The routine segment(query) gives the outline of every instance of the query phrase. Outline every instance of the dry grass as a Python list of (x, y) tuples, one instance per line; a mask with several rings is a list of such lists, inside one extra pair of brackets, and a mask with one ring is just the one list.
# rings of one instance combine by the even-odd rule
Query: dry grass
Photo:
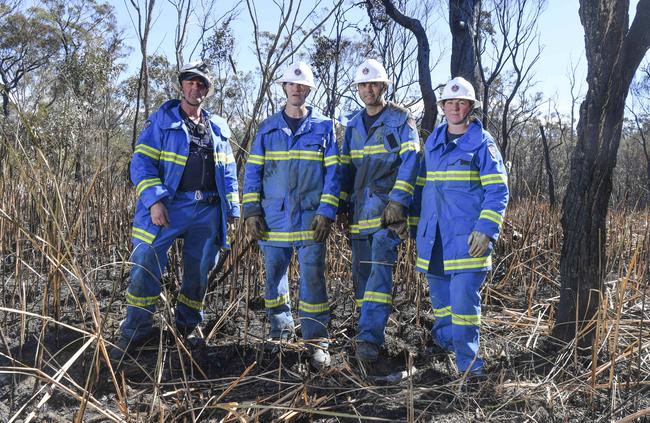
[[(402, 249), (395, 273), (395, 309), (387, 333), (399, 345), (386, 354), (406, 369), (407, 377), (397, 384), (380, 383), (365, 376), (365, 369), (350, 358), (355, 314), (347, 238), (338, 231), (330, 238), (328, 256), (329, 293), (335, 317), (332, 328), (334, 365), (322, 373), (312, 373), (304, 364), (304, 345), (294, 342), (273, 359), (263, 352), (263, 266), (257, 247), (245, 244), (239, 232), (208, 293), (204, 334), (213, 349), (214, 372), (203, 372), (189, 358), (189, 352), (178, 342), (171, 347), (161, 342), (129, 371), (115, 369), (106, 363), (106, 351), (124, 313), (123, 294), (128, 273), (129, 231), (135, 195), (117, 156), (93, 171), (84, 170), (76, 180), (74, 168), (59, 157), (25, 145), (5, 132), (3, 148), (7, 153), (0, 163), (0, 273), (2, 285), (0, 309), (0, 414), (7, 421), (283, 421), (354, 421), (361, 419), (384, 421), (552, 421), (626, 421), (648, 415), (650, 375), (647, 272), (649, 260), (648, 212), (612, 212), (609, 219), (607, 278), (597, 322), (597, 340), (592, 356), (585, 358), (572, 346), (551, 353), (544, 349), (558, 303), (561, 232), (558, 215), (543, 203), (528, 201), (511, 204), (491, 279), (484, 289), (483, 346), (491, 381), (481, 390), (466, 392), (452, 362), (433, 363), (418, 356), (432, 320), (424, 279), (414, 271), (414, 246), (411, 241)], [(178, 245), (172, 251), (157, 319), (163, 331), (173, 333), (173, 305), (182, 269)], [(291, 265), (292, 280), (297, 280), (296, 264)]]

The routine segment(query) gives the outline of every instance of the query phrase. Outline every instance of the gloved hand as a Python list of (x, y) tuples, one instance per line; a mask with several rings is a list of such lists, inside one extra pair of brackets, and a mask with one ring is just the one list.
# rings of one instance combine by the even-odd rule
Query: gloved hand
[(480, 232), (475, 230), (469, 236), (467, 242), (469, 246), (469, 255), (473, 257), (479, 257), (483, 256), (489, 246), (490, 238), (486, 235)]
[(402, 241), (406, 240), (407, 239), (409, 235), (409, 231), (407, 221), (400, 221), (402, 222), (395, 223), (388, 225), (388, 228), (394, 231)]
[(250, 240), (261, 240), (264, 232), (268, 231), (268, 228), (264, 220), (263, 216), (259, 215), (255, 216), (251, 216), (245, 219), (244, 223), (247, 236)]
[(324, 242), (327, 238), (331, 230), (332, 220), (322, 215), (317, 214), (312, 221), (311, 228), (314, 232), (314, 240), (317, 242)]
[(239, 218), (237, 217), (230, 216), (229, 218), (228, 216), (227, 233), (228, 239), (229, 239), (231, 243), (235, 238), (235, 233), (239, 225)]
[(401, 222), (406, 220), (405, 207), (399, 203), (394, 201), (389, 201), (387, 205), (383, 211), (381, 217), (381, 222), (382, 226), (386, 227), (392, 224)]

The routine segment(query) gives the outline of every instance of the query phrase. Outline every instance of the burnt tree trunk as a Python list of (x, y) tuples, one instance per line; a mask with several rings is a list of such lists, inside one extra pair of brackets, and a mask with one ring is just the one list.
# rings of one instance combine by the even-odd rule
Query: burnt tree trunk
[(477, 25), (477, 21), (480, 8), (480, 0), (449, 0), (449, 23), (452, 36), (452, 48), (450, 69), (451, 71), (451, 77), (461, 76), (467, 80), (474, 86), (476, 93), (482, 93), (483, 91), (480, 72), (476, 55), (476, 43), (474, 39), (475, 35), (478, 34)]
[(548, 187), (549, 201), (551, 209), (555, 209), (556, 205), (556, 200), (554, 182), (554, 178), (550, 156), (550, 151), (547, 140), (544, 128), (541, 124), (539, 128), (543, 144), (544, 157), (545, 167), (548, 179)]
[(572, 157), (570, 178), (562, 208), (562, 225), (564, 236), (560, 265), (561, 289), (556, 321), (552, 334), (555, 339), (565, 343), (576, 339), (580, 347), (591, 347), (594, 331), (593, 319), (598, 309), (606, 265), (606, 218), (612, 186), (612, 176), (620, 140), (625, 102), (630, 84), (634, 74), (650, 45), (650, 0), (640, 0), (637, 6), (635, 18), (628, 30), (628, 16), (629, 0), (580, 0), (579, 15), (585, 31), (585, 48), (588, 65), (588, 91), (580, 109), (577, 131), (578, 141)]
[(436, 96), (431, 83), (430, 64), (430, 49), (427, 35), (420, 21), (416, 19), (406, 16), (399, 11), (390, 0), (381, 0), (388, 16), (401, 26), (411, 31), (414, 35), (416, 39), (418, 48), (417, 56), (419, 84), (424, 105), (424, 111), (420, 129), (421, 135), (425, 140), (432, 131), (435, 125), (437, 116)]

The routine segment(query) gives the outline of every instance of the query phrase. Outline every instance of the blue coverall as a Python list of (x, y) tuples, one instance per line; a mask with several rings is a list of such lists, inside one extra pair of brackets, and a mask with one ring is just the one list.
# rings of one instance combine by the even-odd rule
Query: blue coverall
[(325, 278), (325, 243), (313, 241), (312, 221), (318, 213), (334, 221), (339, 201), (338, 196), (340, 191), (338, 146), (336, 142), (332, 120), (309, 107), (309, 114), (294, 134), (289, 128), (281, 111), (263, 121), (256, 135), (245, 169), (243, 204), (244, 218), (259, 215), (263, 216), (268, 229), (259, 243), (264, 256), (266, 272), (265, 287), (265, 302), (270, 322), (272, 338), (279, 338), (283, 332), (293, 332), (294, 324), (291, 312), (287, 271), (294, 247), (297, 251), (300, 269), (299, 314), (303, 339), (328, 338), (327, 327), (330, 317)]
[[(182, 333), (189, 334), (202, 320), (203, 299), (207, 288), (208, 272), (214, 265), (221, 247), (226, 247), (227, 222), (229, 217), (239, 217), (240, 212), (236, 166), (229, 141), (230, 131), (225, 120), (204, 110), (204, 118), (210, 122), (214, 153), (215, 173), (217, 192), (177, 192), (189, 153), (189, 139), (188, 130), (180, 113), (180, 100), (169, 100), (148, 118), (136, 145), (130, 168), (131, 176), (138, 198), (132, 230), (134, 249), (130, 259), (133, 263), (127, 295), (127, 316), (121, 327), (123, 337), (134, 342), (150, 333), (156, 304), (161, 291), (160, 278), (167, 262), (167, 251), (177, 237), (184, 237), (183, 254), (184, 267), (182, 287), (177, 299), (176, 316), (176, 327)], [(156, 226), (151, 222), (150, 206), (161, 200), (169, 213), (169, 227)]]
[[(493, 246), (498, 237), (508, 201), (507, 175), (502, 158), (495, 143), (489, 133), (483, 129), (480, 121), (473, 121), (464, 135), (446, 144), (447, 124), (439, 125), (427, 139), (424, 149), (424, 155), (417, 181), (415, 202), (421, 210), (416, 239), (418, 255), (416, 269), (425, 273), (429, 283), (431, 302), (436, 320), (432, 332), (434, 342), (446, 350), (455, 352), (458, 369), (463, 372), (482, 373), (484, 364), (479, 355), (479, 332), (481, 311), (480, 288), (492, 266), (491, 257)], [(483, 257), (473, 257), (469, 255), (468, 237), (475, 230), (492, 239)]]
[(399, 202), (406, 210), (411, 205), (418, 167), (419, 140), (415, 123), (408, 111), (392, 103), (388, 103), (385, 109), (367, 133), (363, 123), (361, 111), (348, 122), (341, 154), (342, 172), (341, 200), (345, 201), (340, 210), (347, 209), (350, 225), (353, 261), (352, 266), (356, 303), (361, 307), (357, 339), (377, 345), (383, 344), (385, 327), (392, 308), (392, 267), (396, 262), (397, 250), (400, 240), (395, 232), (381, 225), (380, 217), (389, 201)]

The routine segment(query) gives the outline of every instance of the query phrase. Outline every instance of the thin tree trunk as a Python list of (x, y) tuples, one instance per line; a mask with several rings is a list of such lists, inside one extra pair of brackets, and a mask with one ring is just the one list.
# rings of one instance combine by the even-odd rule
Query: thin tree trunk
[(424, 105), (424, 111), (422, 121), (420, 127), (421, 134), (424, 139), (433, 131), (437, 116), (436, 96), (431, 83), (431, 77), (429, 65), (430, 61), (430, 49), (427, 35), (419, 20), (406, 16), (399, 11), (390, 0), (381, 0), (387, 13), (396, 23), (412, 32), (417, 40), (418, 49), (417, 58), (418, 66), (419, 84)]
[(548, 187), (549, 201), (551, 209), (555, 209), (556, 205), (556, 200), (554, 182), (554, 178), (550, 156), (550, 152), (544, 128), (541, 124), (539, 128), (543, 144), (545, 166), (548, 179)]

